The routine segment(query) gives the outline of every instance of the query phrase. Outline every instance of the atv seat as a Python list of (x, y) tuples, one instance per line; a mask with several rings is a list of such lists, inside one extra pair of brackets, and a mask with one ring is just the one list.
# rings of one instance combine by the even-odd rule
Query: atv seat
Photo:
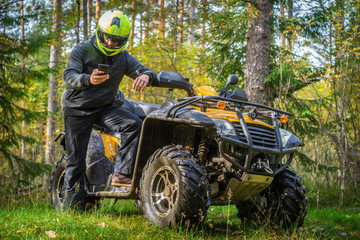
[(132, 112), (134, 113), (141, 118), (145, 118), (148, 114), (155, 110), (160, 109), (161, 106), (156, 104), (152, 104), (139, 102), (131, 100), (127, 100), (132, 104), (133, 110)]

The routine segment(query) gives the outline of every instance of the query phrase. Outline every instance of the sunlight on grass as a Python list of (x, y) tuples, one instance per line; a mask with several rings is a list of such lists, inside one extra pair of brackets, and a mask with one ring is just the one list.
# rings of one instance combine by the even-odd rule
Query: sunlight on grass
[(334, 238), (349, 239), (358, 239), (360, 235), (359, 229), (360, 221), (359, 209), (339, 212), (335, 209), (310, 209), (303, 228), (292, 231), (287, 231), (271, 227), (267, 222), (253, 223), (245, 223), (237, 218), (237, 210), (235, 206), (211, 206), (208, 212), (208, 217), (204, 223), (192, 228), (187, 227), (171, 228), (161, 228), (151, 225), (142, 215), (135, 206), (135, 200), (116, 200), (109, 199), (103, 200), (99, 209), (94, 209), (89, 212), (81, 214), (70, 212), (55, 211), (50, 207), (48, 195), (40, 194), (18, 200), (14, 204), (0, 203), (0, 239), (46, 239), (53, 237), (60, 239), (226, 239), (226, 235), (230, 239), (330, 239)]

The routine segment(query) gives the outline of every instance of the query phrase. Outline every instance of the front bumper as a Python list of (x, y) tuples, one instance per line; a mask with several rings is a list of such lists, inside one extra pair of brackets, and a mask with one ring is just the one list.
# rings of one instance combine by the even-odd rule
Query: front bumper
[[(281, 137), (277, 120), (275, 113), (271, 113), (272, 124), (274, 128), (275, 145), (272, 147), (266, 147), (270, 145), (264, 144), (262, 147), (259, 141), (254, 141), (253, 136), (249, 130), (248, 125), (245, 121), (240, 109), (236, 109), (240, 124), (242, 133), (242, 137), (237, 139), (231, 137), (223, 136), (219, 136), (218, 141), (219, 151), (221, 156), (228, 161), (233, 164), (235, 168), (239, 168), (244, 172), (249, 173), (260, 174), (274, 176), (280, 172), (287, 167), (291, 163), (294, 154), (297, 150), (295, 147), (291, 148), (283, 148)], [(260, 153), (262, 153), (273, 156), (271, 163), (272, 172), (261, 171), (257, 170), (253, 170), (251, 167), (255, 160), (253, 156)], [(229, 145), (241, 149), (241, 155), (236, 152), (227, 150)], [(290, 154), (287, 161), (279, 168), (280, 161), (285, 154)]]

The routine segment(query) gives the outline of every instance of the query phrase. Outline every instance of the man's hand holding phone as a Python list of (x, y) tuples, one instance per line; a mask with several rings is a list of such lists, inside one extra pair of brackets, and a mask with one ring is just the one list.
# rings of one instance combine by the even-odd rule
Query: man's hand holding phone
[(109, 67), (109, 65), (103, 64), (98, 64), (98, 69), (94, 69), (94, 70), (91, 75), (89, 80), (90, 84), (94, 85), (98, 85), (102, 83), (108, 79), (109, 77), (108, 73)]

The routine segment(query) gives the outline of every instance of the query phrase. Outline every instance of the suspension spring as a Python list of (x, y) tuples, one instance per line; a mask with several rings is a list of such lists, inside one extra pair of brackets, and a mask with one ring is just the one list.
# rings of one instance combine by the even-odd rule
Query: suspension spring
[(210, 140), (205, 134), (203, 135), (202, 135), (198, 150), (198, 156), (200, 161), (204, 161), (206, 159), (206, 155), (207, 155), (209, 151), (209, 146)]

